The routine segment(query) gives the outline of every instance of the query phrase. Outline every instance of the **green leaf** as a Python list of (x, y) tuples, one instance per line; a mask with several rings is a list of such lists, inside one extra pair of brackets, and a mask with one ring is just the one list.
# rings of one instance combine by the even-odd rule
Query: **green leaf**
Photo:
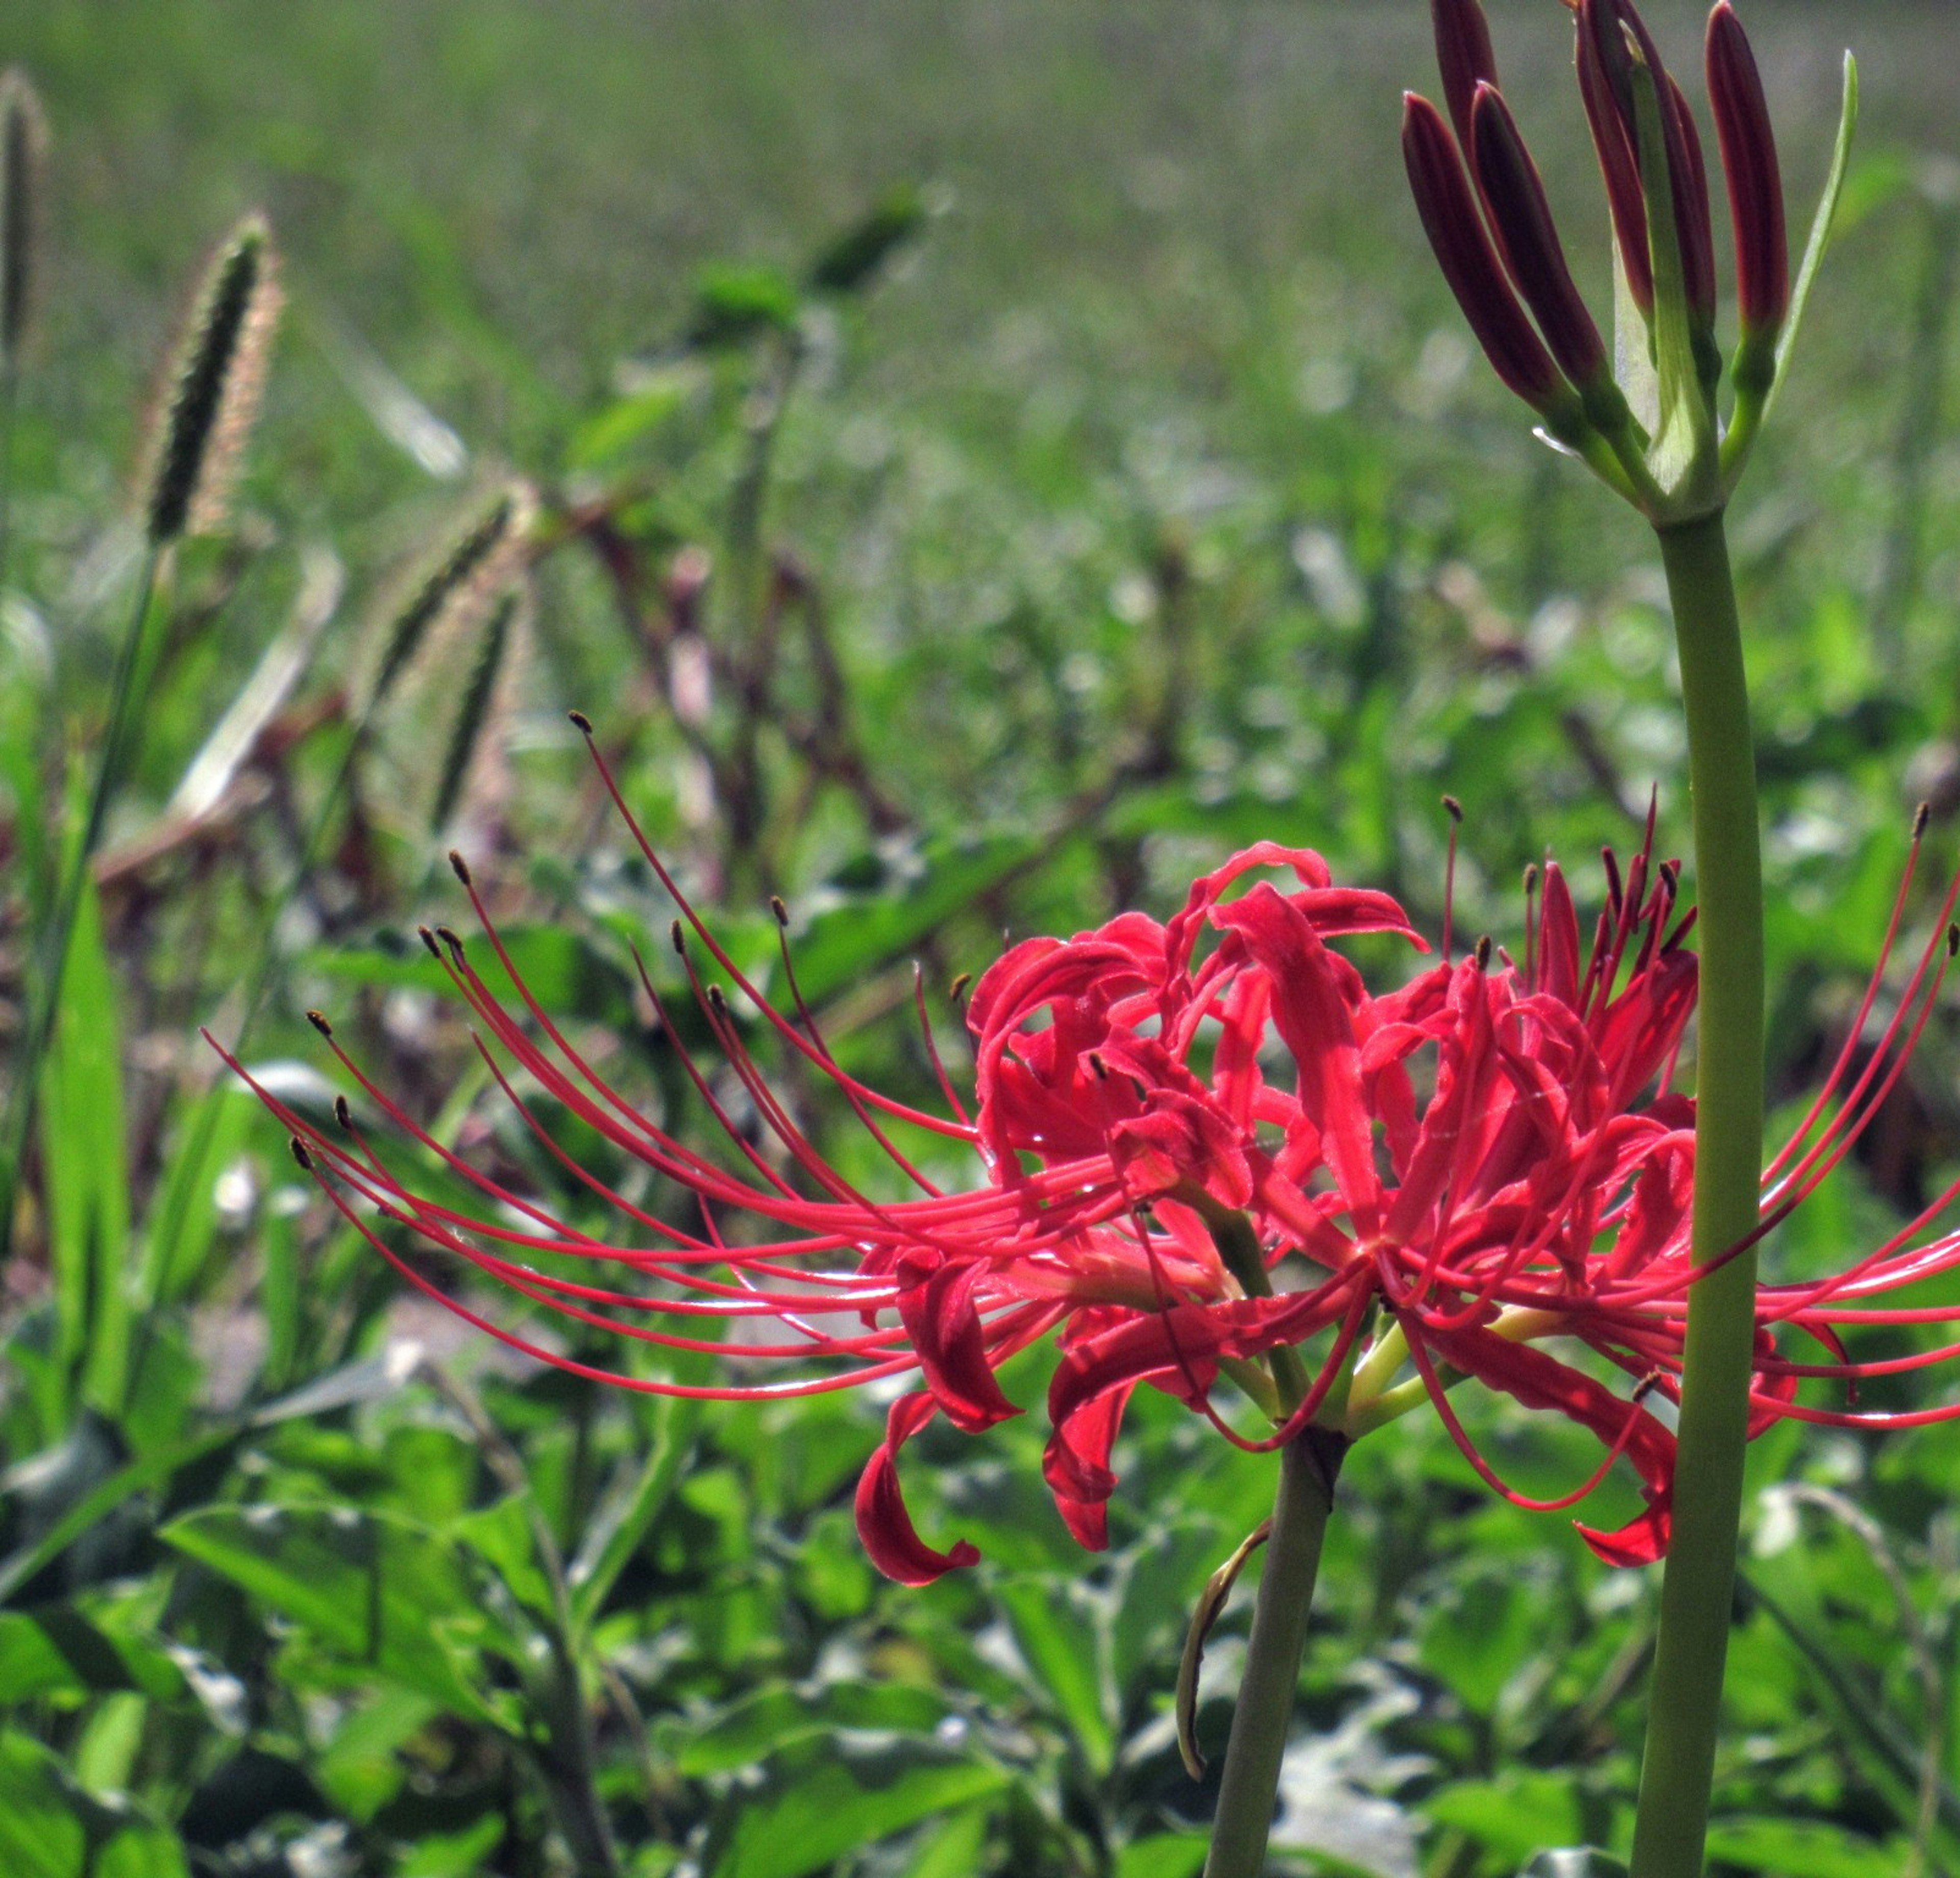
[(1527, 1771), (1512, 1773), (1494, 1781), (1464, 1781), (1440, 1788), (1422, 1803), (1421, 1810), (1433, 1822), (1464, 1832), (1503, 1860), (1524, 1860), (1549, 1841), (1576, 1841), (1584, 1832), (1580, 1793), (1570, 1775)]
[(1204, 1837), (1187, 1834), (1157, 1834), (1133, 1842), (1118, 1855), (1115, 1878), (1196, 1878), (1204, 1864), (1208, 1843)]
[(800, 297), (793, 282), (772, 268), (713, 264), (703, 268), (695, 278), (696, 307), (687, 336), (689, 345), (703, 349), (739, 345), (765, 331), (787, 331), (794, 326), (800, 310)]
[(61, 1013), (46, 1063), (40, 1114), (50, 1247), (63, 1358), (81, 1371), (84, 1400), (107, 1415), (119, 1412), (128, 1353), (129, 1314), (125, 1279), (130, 1233), (116, 990), (104, 948), (99, 902), (91, 882), (85, 885), (78, 905), (62, 980)]
[(607, 467), (650, 435), (660, 431), (682, 410), (696, 390), (702, 369), (698, 362), (659, 370), (628, 394), (607, 405), (581, 423), (574, 432), (567, 449), (568, 466), (574, 469), (590, 470)]
[(1856, 59), (1848, 51), (1844, 54), (1841, 117), (1831, 162), (1793, 287), (1789, 311), (1777, 346), (1774, 378), (1766, 405), (1766, 416), (1780, 393), (1809, 299), (1829, 244), (1850, 162), (1859, 116), (1859, 76)]
[(950, 1709), (941, 1695), (914, 1685), (880, 1681), (851, 1681), (809, 1689), (779, 1686), (766, 1689), (734, 1705), (681, 1746), (673, 1758), (677, 1771), (692, 1778), (740, 1769), (804, 1741), (829, 1738), (841, 1728), (931, 1737), (947, 1719)]
[(104, 1800), (85, 1791), (53, 1752), (22, 1733), (10, 1730), (0, 1734), (0, 1869), (11, 1878), (185, 1878), (187, 1869), (177, 1838), (124, 1802)]
[(934, 1829), (925, 1832), (902, 1873), (902, 1878), (970, 1878), (982, 1868), (989, 1819), (988, 1808), (978, 1807), (953, 1814)]
[(484, 1610), (479, 1587), (456, 1549), (438, 1534), (399, 1517), (313, 1505), (262, 1505), (200, 1509), (170, 1524), (159, 1535), (168, 1543), (235, 1584), (301, 1628), (325, 1649), (469, 1717), (494, 1721), (493, 1708), (477, 1673), (477, 1651), (501, 1644), (508, 1653), (522, 1648), (501, 1632)]
[(860, 981), (877, 966), (905, 954), (941, 925), (1043, 854), (1048, 844), (1032, 835), (996, 834), (981, 840), (948, 838), (922, 843), (914, 860), (875, 891), (854, 896), (817, 914), (794, 939), (793, 954), (797, 977), (807, 998), (814, 1005)]
[[(558, 926), (517, 924), (501, 929), (501, 936), (515, 968), (544, 1007), (561, 1017), (574, 1015), (631, 1025), (628, 981), (623, 972), (580, 936)], [(453, 990), (442, 968), (418, 941), (387, 947), (320, 948), (304, 955), (301, 969), (323, 977), (387, 989), (412, 988), (452, 997)], [(472, 947), (471, 958), (494, 990), (504, 996), (508, 978), (486, 945)]]
[(245, 1136), (259, 1112), (250, 1092), (229, 1078), (209, 1090), (181, 1116), (167, 1156), (164, 1184), (148, 1219), (137, 1296), (143, 1308), (180, 1298), (195, 1285), (215, 1242), (218, 1219), (213, 1193), (218, 1178), (237, 1155)]
[(925, 195), (915, 186), (907, 185), (890, 192), (856, 223), (844, 230), (821, 252), (810, 268), (807, 281), (813, 291), (842, 294), (856, 293), (871, 284), (883, 266), (896, 253), (912, 242), (923, 229), (931, 211)]
[(1010, 1782), (1006, 1770), (987, 1763), (937, 1754), (920, 1743), (905, 1743), (868, 1753), (846, 1753), (829, 1743), (807, 1764), (765, 1766), (760, 1787), (743, 1786), (730, 1794), (715, 1820), (702, 1866), (712, 1878), (800, 1878), (826, 1867), (846, 1852), (863, 1848), (942, 1812), (968, 1806), (1001, 1791)]
[(0, 1562), (0, 1605), (3, 1605), (93, 1527), (138, 1494), (166, 1485), (177, 1473), (212, 1458), (241, 1439), (242, 1431), (235, 1426), (218, 1428), (165, 1451), (145, 1456), (112, 1474), (69, 1508), (47, 1530)]
[(578, 1631), (587, 1632), (616, 1581), (666, 1505), (679, 1475), (691, 1456), (703, 1406), (698, 1399), (668, 1397), (660, 1400), (650, 1412), (656, 1432), (636, 1476), (603, 1504), (590, 1522), (568, 1570), (572, 1621)]
[(113, 1692), (137, 1692), (164, 1702), (184, 1699), (188, 1690), (183, 1671), (163, 1649), (143, 1638), (114, 1636), (71, 1606), (51, 1605), (31, 1613), (0, 1613), (0, 1704), (11, 1704), (51, 1696), (75, 1698)]
[(998, 1594), (1018, 1646), (1037, 1683), (1049, 1695), (1083, 1750), (1085, 1758), (1099, 1777), (1108, 1772), (1116, 1744), (1111, 1712), (1113, 1704), (1102, 1667), (1106, 1625), (1075, 1586), (1057, 1585), (1052, 1578), (1029, 1577), (1003, 1584)]
[(1711, 1821), (1707, 1844), (1709, 1860), (1731, 1863), (1754, 1871), (1773, 1872), (1780, 1878), (1895, 1878), (1908, 1866), (1908, 1850), (1904, 1840), (1895, 1839), (1882, 1843), (1822, 1822), (1770, 1817), (1742, 1817)]

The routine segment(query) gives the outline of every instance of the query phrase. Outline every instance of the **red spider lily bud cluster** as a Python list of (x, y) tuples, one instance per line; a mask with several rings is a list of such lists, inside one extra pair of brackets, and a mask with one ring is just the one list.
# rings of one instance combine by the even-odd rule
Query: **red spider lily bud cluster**
[[(1127, 912), (1093, 932), (1017, 944), (980, 977), (966, 1012), (978, 1098), (970, 1110), (940, 1068), (944, 1114), (900, 1104), (855, 1079), (829, 1048), (782, 947), (789, 1009), (767, 1001), (696, 915), (628, 815), (641, 852), (681, 908), (675, 943), (726, 1073), (712, 1076), (665, 1029), (723, 1152), (705, 1154), (609, 1085), (525, 986), (466, 867), (457, 868), (514, 1003), (501, 996), (454, 933), (424, 935), (466, 1005), (503, 1098), (611, 1224), (597, 1230), (495, 1179), (437, 1140), (317, 1025), (382, 1128), (339, 1103), (335, 1125), (312, 1121), (253, 1081), (323, 1194), (410, 1284), (509, 1345), (580, 1374), (642, 1390), (733, 1400), (785, 1397), (868, 1384), (897, 1390), (855, 1501), (861, 1536), (881, 1570), (917, 1584), (978, 1557), (964, 1541), (936, 1547), (915, 1529), (899, 1486), (899, 1451), (937, 1416), (973, 1435), (1020, 1412), (999, 1373), (1018, 1352), (1055, 1336), (1044, 1473), (1064, 1521), (1085, 1546), (1103, 1546), (1125, 1407), (1139, 1385), (1169, 1393), (1243, 1449), (1274, 1451), (1311, 1422), (1351, 1440), (1427, 1403), (1480, 1475), (1517, 1505), (1573, 1505), (1624, 1458), (1638, 1476), (1645, 1510), (1616, 1532), (1581, 1531), (1609, 1562), (1650, 1562), (1666, 1547), (1675, 1443), (1661, 1403), (1678, 1398), (1691, 1259), (1694, 1105), (1671, 1083), (1698, 979), (1674, 863), (1654, 863), (1651, 836), (1623, 871), (1608, 853), (1608, 901), (1586, 937), (1561, 869), (1529, 875), (1522, 959), (1484, 942), (1378, 995), (1336, 945), (1349, 935), (1383, 934), (1427, 951), (1392, 898), (1338, 886), (1312, 851), (1261, 844), (1198, 880), (1169, 921)], [(1844, 1330), (1952, 1323), (1960, 1305), (1873, 1301), (1960, 1266), (1960, 1235), (1921, 1241), (1937, 1209), (1834, 1276), (1758, 1290), (1752, 1422), (1860, 1420), (1855, 1401), (1799, 1402), (1806, 1381), (1844, 1385), (1942, 1360), (1950, 1349), (1853, 1361)], [(1880, 962), (1845, 1050), (1804, 1123), (1765, 1174), (1758, 1238), (1769, 1232), (1838, 1165), (1895, 1084), (1933, 1006), (1951, 951), (1943, 934), (1922, 953), (1869, 1061), (1853, 1068), (1907, 904), (1909, 868)], [(1595, 1434), (1604, 1456), (1572, 1493), (1532, 1501), (1504, 1484), (1457, 1416), (1452, 1392), (1468, 1378)], [(652, 1349), (722, 1357), (727, 1380), (692, 1384), (584, 1362), (549, 1336), (488, 1317), (428, 1254), (494, 1281), (519, 1305)], [(821, 1152), (750, 1047), (758, 1034), (819, 1077), (889, 1161), (899, 1197), (866, 1193)], [(613, 1185), (555, 1140), (535, 1109), (542, 1096), (652, 1177), (651, 1195)], [(971, 1184), (937, 1185), (900, 1145), (915, 1133), (972, 1150)], [(753, 1009), (749, 1025), (697, 954)]]
[(1537, 170), (1501, 93), (1488, 26), (1478, 0), (1431, 0), (1447, 117), (1416, 94), (1405, 97), (1403, 151), (1419, 213), (1446, 279), (1500, 378), (1540, 413), (1551, 439), (1584, 456), (1604, 478), (1660, 521), (1706, 511), (1724, 501), (1777, 368), (1777, 343), (1791, 308), (1788, 246), (1777, 151), (1754, 56), (1729, 0), (1719, 0), (1707, 25), (1707, 75), (1732, 210), (1742, 333), (1732, 377), (1738, 404), (1736, 447), (1720, 453), (1715, 404), (1723, 365), (1714, 332), (1718, 299), (1706, 164), (1691, 108), (1631, 0), (1573, 0), (1579, 86), (1605, 186), (1626, 294), (1645, 330), (1634, 337), (1634, 383), (1617, 383), (1607, 346), (1572, 278)]

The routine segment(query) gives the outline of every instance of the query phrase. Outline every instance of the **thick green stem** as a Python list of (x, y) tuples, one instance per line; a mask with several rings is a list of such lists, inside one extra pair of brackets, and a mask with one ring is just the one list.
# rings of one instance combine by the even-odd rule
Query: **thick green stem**
[[(1688, 728), (1700, 959), (1696, 1149), (1692, 1249), (1698, 1265), (1720, 1257), (1756, 1227), (1763, 1120), (1764, 976), (1761, 875), (1752, 739), (1737, 609), (1720, 514), (1659, 532), (1675, 622)], [(1752, 1358), (1756, 1259), (1751, 1248), (1697, 1282), (1689, 1298), (1670, 1549), (1666, 1570), (1632, 1863), (1633, 1878), (1701, 1878), (1735, 1572)]]
[(1232, 1723), (1205, 1878), (1261, 1878), (1323, 1541), (1337, 1476), (1348, 1443), (1331, 1429), (1309, 1425), (1281, 1452), (1281, 1477), (1248, 1651), (1246, 1667)]

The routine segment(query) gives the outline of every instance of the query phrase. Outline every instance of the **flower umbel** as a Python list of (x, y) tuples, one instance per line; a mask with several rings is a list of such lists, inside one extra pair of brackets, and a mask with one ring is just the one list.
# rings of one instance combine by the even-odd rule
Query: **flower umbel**
[[(1612, 354), (1573, 281), (1538, 174), (1501, 91), (1489, 31), (1478, 0), (1431, 0), (1446, 116), (1418, 94), (1405, 94), (1402, 145), (1411, 186), (1425, 228), (1448, 282), (1500, 378), (1540, 414), (1545, 433), (1660, 525), (1677, 523), (1720, 510), (1739, 478), (1784, 366), (1802, 301), (1793, 291), (1779, 160), (1761, 80), (1748, 41), (1729, 0), (1719, 0), (1707, 21), (1705, 65), (1733, 224), (1740, 325), (1726, 418), (1718, 401), (1722, 382), (1713, 238), (1705, 160), (1692, 111), (1631, 0), (1566, 0), (1575, 15), (1577, 75), (1610, 208), (1620, 286), (1618, 329)], [(1856, 105), (1855, 68), (1847, 63), (1846, 125), (1803, 276), (1806, 284), (1828, 236)]]
[[(1561, 869), (1532, 872), (1522, 960), (1480, 944), (1379, 996), (1330, 941), (1372, 933), (1429, 950), (1389, 896), (1338, 886), (1312, 851), (1262, 843), (1198, 880), (1168, 922), (1127, 913), (1093, 932), (1015, 945), (979, 979), (967, 1009), (978, 1101), (970, 1113), (941, 1070), (946, 1114), (896, 1103), (855, 1079), (830, 1051), (783, 955), (792, 1008), (770, 1004), (703, 923), (627, 813), (646, 860), (682, 909), (673, 936), (701, 1012), (757, 1126), (745, 1128), (708, 1072), (682, 1050), (685, 1073), (730, 1152), (711, 1159), (633, 1107), (600, 1076), (524, 984), (466, 866), (456, 868), (517, 1006), (501, 1000), (450, 930), (423, 935), (473, 1014), (484, 1060), (542, 1148), (623, 1223), (618, 1238), (597, 1236), (515, 1192), (435, 1141), (315, 1023), (374, 1108), (480, 1199), (467, 1211), (420, 1191), (342, 1101), (338, 1130), (314, 1125), (255, 1082), (329, 1200), (413, 1285), (510, 1345), (577, 1373), (639, 1389), (730, 1400), (783, 1397), (909, 1377), (856, 1496), (859, 1527), (874, 1562), (901, 1581), (921, 1584), (978, 1555), (964, 1540), (940, 1550), (917, 1533), (899, 1491), (899, 1451), (937, 1415), (972, 1434), (1017, 1413), (997, 1373), (1017, 1352), (1057, 1333), (1045, 1473), (1064, 1521), (1085, 1546), (1106, 1544), (1112, 1448), (1130, 1395), (1145, 1383), (1184, 1401), (1242, 1447), (1276, 1450), (1310, 1422), (1351, 1440), (1428, 1401), (1482, 1477), (1520, 1505), (1574, 1505), (1624, 1456), (1639, 1474), (1647, 1510), (1621, 1530), (1584, 1536), (1611, 1562), (1651, 1561), (1666, 1548), (1674, 1438), (1648, 1402), (1678, 1395), (1691, 1259), (1694, 1105), (1670, 1085), (1698, 981), (1675, 863), (1653, 860), (1653, 832), (1623, 871), (1608, 853), (1608, 898), (1587, 945)], [(1806, 1379), (1856, 1380), (1935, 1361), (1942, 1352), (1857, 1363), (1840, 1340), (1847, 1327), (1949, 1321), (1960, 1309), (1874, 1305), (1872, 1298), (1960, 1263), (1960, 1235), (1914, 1244), (1932, 1215), (1830, 1279), (1759, 1290), (1752, 1431), (1782, 1416), (1842, 1422), (1856, 1409), (1796, 1402)], [(1764, 1176), (1760, 1233), (1773, 1228), (1841, 1159), (1901, 1074), (1946, 969), (1944, 938), (1919, 958), (1875, 1055), (1856, 1075), (1848, 1045), (1809, 1117)], [(529, 1304), (647, 1345), (727, 1358), (743, 1379), (698, 1384), (596, 1367), (480, 1313), (408, 1256), (400, 1235), (471, 1264)], [(1506, 1486), (1472, 1441), (1449, 1399), (1467, 1377), (1589, 1428), (1606, 1449), (1592, 1476), (1555, 1501), (1530, 1501)], [(889, 1200), (863, 1192), (818, 1150), (756, 1061), (728, 992), (700, 974), (708, 958), (784, 1050), (824, 1078), (913, 1191)], [(667, 1217), (578, 1164), (534, 1114), (525, 1081), (688, 1202)], [(908, 1129), (971, 1146), (979, 1178), (958, 1191), (937, 1187), (898, 1144)], [(1222, 1378), (1258, 1408), (1270, 1432), (1247, 1435), (1213, 1400)], [(1783, 1340), (1800, 1334), (1822, 1360), (1796, 1361)], [(1885, 950), (1903, 921), (1909, 869)]]

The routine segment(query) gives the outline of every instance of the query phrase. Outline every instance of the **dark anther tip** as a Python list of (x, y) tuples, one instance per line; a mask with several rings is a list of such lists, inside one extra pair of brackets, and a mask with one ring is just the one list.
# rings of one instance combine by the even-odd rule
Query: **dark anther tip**
[(1540, 872), (1538, 864), (1534, 862), (1526, 864), (1523, 873), (1524, 888), (1528, 895), (1535, 891), (1538, 885)]
[(593, 734), (593, 723), (587, 715), (579, 710), (572, 710), (568, 713), (570, 722), (585, 736), (590, 738)]
[(436, 935), (454, 958), (460, 961), (463, 956), (463, 943), (460, 936), (452, 929), (446, 926), (436, 928)]
[(677, 917), (670, 922), (670, 942), (676, 955), (685, 957), (686, 949), (686, 935), (682, 921)]
[(1485, 935), (1478, 939), (1475, 953), (1475, 962), (1478, 971), (1482, 971), (1488, 968), (1493, 951), (1493, 942), (1490, 936)]
[(434, 933), (430, 927), (425, 924), (417, 928), (419, 936), (431, 955), (440, 962), (441, 953)]
[(353, 1120), (350, 1105), (344, 1095), (336, 1095), (334, 1104), (336, 1118), (340, 1127), (352, 1133), (353, 1127)]
[(726, 1016), (728, 1010), (727, 999), (723, 987), (718, 983), (710, 983), (707, 988), (707, 999), (716, 1016)]
[(1441, 805), (1454, 823), (1460, 825), (1463, 819), (1464, 812), (1460, 801), (1452, 796), (1446, 794), (1441, 797)]
[(1949, 923), (1946, 936), (1947, 950), (1949, 958), (1960, 957), (1960, 925)]
[(1930, 801), (1922, 801), (1917, 806), (1914, 813), (1912, 828), (1912, 838), (1916, 841), (1923, 837), (1930, 823), (1933, 808)]
[(324, 1038), (330, 1039), (332, 1035), (332, 1025), (326, 1016), (319, 1010), (309, 1009), (305, 1014), (308, 1022)]
[(769, 902), (772, 912), (779, 926), (787, 929), (789, 922), (789, 914), (785, 902), (780, 896), (772, 895)]
[(472, 878), (468, 865), (458, 851), (453, 850), (448, 854), (449, 863), (460, 882), (467, 888), (472, 885)]
[(962, 972), (953, 980), (949, 990), (949, 995), (952, 1001), (956, 1003), (961, 1000), (973, 981), (973, 974), (970, 972)]
[(301, 1170), (310, 1173), (313, 1171), (313, 1161), (307, 1149), (298, 1136), (289, 1137), (289, 1148), (294, 1160)]

